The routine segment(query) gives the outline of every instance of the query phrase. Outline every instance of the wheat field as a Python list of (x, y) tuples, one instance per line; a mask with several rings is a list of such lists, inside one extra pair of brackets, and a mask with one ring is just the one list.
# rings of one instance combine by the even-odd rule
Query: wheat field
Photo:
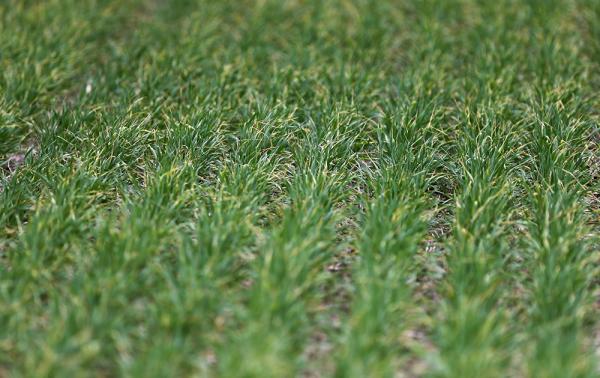
[(600, 0), (5, 0), (0, 2), (0, 376), (13, 377), (534, 377), (599, 377), (600, 341)]

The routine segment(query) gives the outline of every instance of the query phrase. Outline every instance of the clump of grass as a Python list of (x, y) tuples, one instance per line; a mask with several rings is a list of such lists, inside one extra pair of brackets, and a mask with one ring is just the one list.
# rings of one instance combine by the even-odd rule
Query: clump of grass
[(582, 351), (583, 323), (590, 302), (588, 289), (592, 271), (588, 263), (590, 254), (589, 240), (586, 236), (586, 221), (579, 201), (585, 193), (587, 175), (583, 159), (588, 125), (581, 119), (583, 104), (579, 98), (562, 100), (551, 95), (542, 97), (531, 127), (532, 141), (531, 155), (535, 160), (535, 183), (530, 190), (532, 216), (529, 224), (528, 255), (532, 276), (529, 299), (531, 306), (530, 333), (534, 341), (529, 359), (530, 375), (567, 376), (595, 376), (593, 358)]
[(443, 305), (443, 315), (445, 319), (439, 326), (440, 349), (444, 376), (492, 376), (501, 375), (506, 371), (510, 337), (506, 334), (508, 315), (505, 310), (498, 305), (503, 292), (502, 273), (507, 246), (507, 224), (511, 216), (509, 175), (511, 155), (517, 149), (510, 133), (501, 129), (491, 114), (469, 114), (467, 110), (462, 128), (462, 142), (458, 147), (458, 154), (464, 157), (455, 212), (454, 236), (449, 245), (447, 287), (447, 298)]
[(356, 289), (349, 318), (341, 340), (341, 351), (336, 374), (341, 376), (392, 375), (400, 362), (404, 346), (400, 342), (402, 336), (414, 322), (415, 313), (409, 282), (415, 271), (415, 256), (425, 235), (427, 221), (425, 213), (427, 207), (426, 192), (435, 177), (435, 170), (439, 164), (435, 157), (437, 141), (432, 121), (438, 118), (440, 113), (433, 101), (406, 99), (399, 110), (391, 109), (392, 114), (385, 116), (383, 127), (377, 130), (379, 154), (378, 161), (381, 172), (378, 177), (371, 177), (371, 187), (365, 199), (365, 211), (361, 227), (361, 234), (357, 242), (358, 258), (352, 271)]

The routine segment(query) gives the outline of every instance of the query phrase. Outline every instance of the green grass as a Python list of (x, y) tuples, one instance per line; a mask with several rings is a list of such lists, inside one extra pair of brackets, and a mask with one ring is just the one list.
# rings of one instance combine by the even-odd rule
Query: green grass
[(65, 376), (382, 377), (599, 377), (598, 267), (600, 260), (600, 2), (593, 0), (222, 0), (32, 0), (0, 2), (0, 376), (21, 377)]

